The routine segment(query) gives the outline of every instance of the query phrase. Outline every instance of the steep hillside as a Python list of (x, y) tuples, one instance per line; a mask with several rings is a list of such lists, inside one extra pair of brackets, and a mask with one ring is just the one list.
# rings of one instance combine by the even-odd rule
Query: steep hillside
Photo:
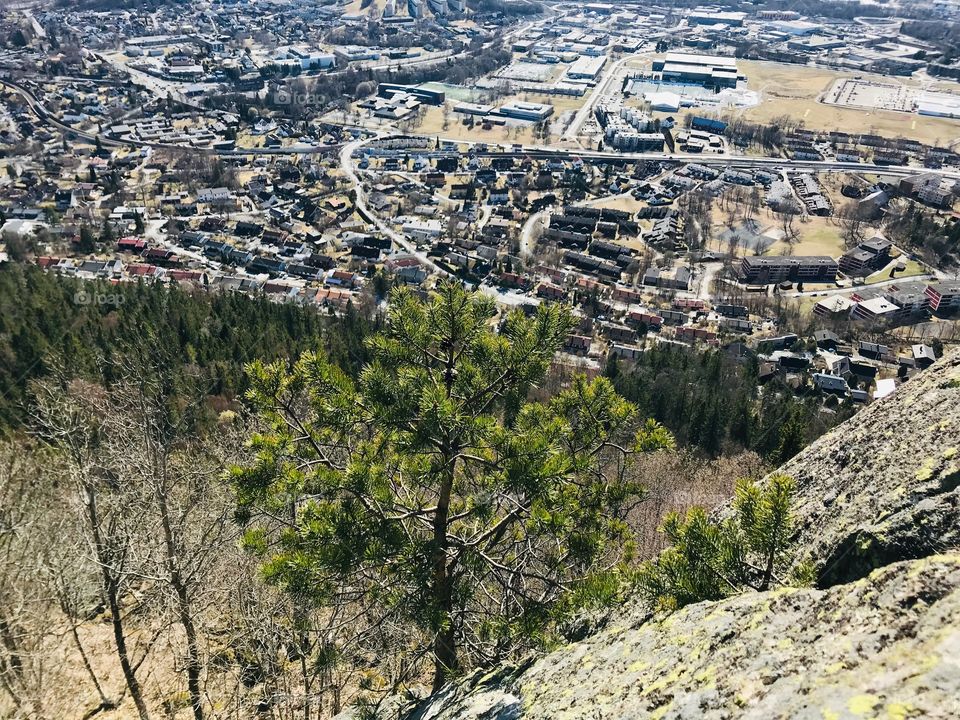
[(693, 605), (665, 619), (652, 618), (639, 604), (619, 611), (599, 633), (543, 657), (487, 673), (474, 673), (405, 715), (410, 720), (462, 720), (682, 718), (960, 718), (960, 458), (960, 354), (955, 354), (814, 444), (781, 469), (797, 478), (799, 489), (797, 542), (801, 557), (817, 567), (818, 588), (745, 594), (725, 601)]

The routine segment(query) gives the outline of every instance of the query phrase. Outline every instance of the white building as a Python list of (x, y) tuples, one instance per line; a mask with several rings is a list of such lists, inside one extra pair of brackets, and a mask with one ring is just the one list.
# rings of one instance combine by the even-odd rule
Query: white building
[(663, 92), (652, 92), (644, 94), (644, 100), (650, 104), (652, 110), (663, 112), (678, 112), (681, 104), (681, 97), (678, 93), (667, 92)]
[(535, 121), (542, 121), (553, 115), (554, 111), (553, 106), (546, 104), (517, 101), (503, 106), (497, 111), (499, 115), (524, 120)]
[(402, 231), (408, 237), (416, 241), (428, 241), (438, 238), (442, 232), (442, 225), (439, 220), (431, 219), (426, 220), (409, 220), (402, 225)]
[(728, 57), (670, 52), (662, 59), (653, 60), (652, 71), (661, 73), (662, 79), (667, 82), (693, 83), (707, 85), (714, 87), (737, 87), (738, 71), (735, 57)]
[(567, 76), (572, 79), (584, 79), (590, 81), (596, 81), (600, 75), (607, 59), (605, 55), (594, 57), (592, 56), (582, 55), (567, 69)]
[(23, 219), (10, 219), (5, 222), (0, 229), (0, 236), (5, 242), (14, 239), (21, 240), (25, 240), (31, 237), (43, 224), (31, 220)]
[(951, 95), (944, 93), (921, 93), (916, 101), (917, 112), (921, 115), (937, 117), (956, 118), (960, 117), (960, 97)]

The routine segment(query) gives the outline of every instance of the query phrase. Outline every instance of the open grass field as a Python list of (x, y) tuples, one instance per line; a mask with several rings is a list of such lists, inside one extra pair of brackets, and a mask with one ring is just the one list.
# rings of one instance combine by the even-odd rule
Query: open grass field
[(462, 124), (465, 117), (451, 112), (447, 122), (447, 128), (444, 129), (443, 109), (436, 107), (428, 107), (422, 122), (413, 130), (422, 134), (440, 136), (446, 139), (487, 142), (533, 143), (533, 125), (527, 126), (504, 126), (494, 125), (487, 131), (478, 120), (472, 128)]
[[(905, 261), (905, 271), (895, 273), (897, 279), (905, 279), (928, 274), (929, 270), (919, 262), (912, 260)], [(890, 265), (884, 269), (870, 275), (865, 278), (865, 284), (870, 285), (890, 280)]]
[[(510, 124), (503, 126), (494, 125), (488, 130), (484, 130), (479, 117), (472, 129), (463, 124), (465, 116), (450, 111), (448, 119), (448, 128), (444, 129), (443, 109), (438, 107), (427, 107), (423, 122), (415, 130), (423, 134), (440, 135), (447, 139), (492, 142), (528, 143), (543, 142), (534, 138), (534, 124)], [(496, 100), (498, 106), (512, 102), (519, 101), (548, 104), (554, 107), (554, 115), (550, 118), (553, 128), (553, 141), (555, 145), (564, 125), (565, 117), (579, 109), (586, 100), (582, 97), (557, 96), (532, 93), (523, 93)]]
[(263, 146), (265, 142), (265, 137), (262, 135), (254, 135), (248, 132), (242, 131), (238, 133), (236, 140), (236, 146), (239, 148), (258, 148)]
[(557, 115), (569, 111), (576, 111), (583, 107), (587, 99), (586, 96), (549, 95), (536, 93), (521, 93), (505, 98), (502, 102), (522, 101), (548, 104), (553, 106)]
[[(960, 120), (922, 116), (912, 113), (837, 106), (818, 102), (838, 79), (858, 77), (919, 87), (919, 82), (910, 78), (893, 78), (870, 74), (770, 62), (739, 60), (738, 65), (741, 73), (746, 75), (748, 88), (759, 93), (761, 100), (758, 106), (724, 111), (727, 116), (738, 116), (752, 122), (767, 123), (778, 117), (787, 116), (803, 122), (804, 127), (816, 130), (840, 130), (848, 132), (868, 132), (890, 137), (904, 137), (935, 145), (949, 145), (960, 142)], [(937, 90), (960, 92), (960, 83), (938, 82)], [(698, 108), (685, 108), (672, 115), (681, 119), (687, 115), (703, 114)]]
[(844, 252), (844, 244), (840, 234), (840, 229), (828, 218), (812, 217), (806, 222), (798, 222), (796, 226), (800, 234), (800, 240), (791, 248), (780, 240), (771, 247), (771, 254), (782, 254), (786, 252), (796, 255), (827, 255), (836, 257)]
[(595, 208), (605, 208), (618, 210), (633, 213), (637, 212), (648, 204), (636, 199), (629, 195), (618, 195), (606, 197), (598, 200), (587, 202), (588, 205)]

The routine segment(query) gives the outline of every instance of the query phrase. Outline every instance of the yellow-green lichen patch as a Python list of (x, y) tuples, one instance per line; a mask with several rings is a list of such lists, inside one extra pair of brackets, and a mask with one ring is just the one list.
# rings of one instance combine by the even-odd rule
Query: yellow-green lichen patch
[(848, 711), (858, 717), (864, 717), (873, 714), (874, 710), (880, 703), (880, 699), (876, 695), (868, 694), (861, 694), (850, 698), (848, 702)]
[(895, 703), (897, 702), (887, 704), (885, 710), (887, 720), (906, 720), (906, 719), (914, 716), (914, 711), (913, 707), (905, 703)]
[(934, 475), (934, 471), (936, 467), (936, 460), (932, 458), (928, 458), (923, 463), (918, 471), (917, 471), (915, 476), (918, 481), (925, 481), (930, 479)]

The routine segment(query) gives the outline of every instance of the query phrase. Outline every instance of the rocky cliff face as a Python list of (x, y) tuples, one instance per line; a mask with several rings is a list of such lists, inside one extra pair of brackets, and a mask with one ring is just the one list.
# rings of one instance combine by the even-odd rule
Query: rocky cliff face
[(797, 545), (801, 559), (811, 561), (817, 570), (817, 588), (744, 594), (721, 602), (692, 605), (665, 619), (653, 617), (640, 605), (622, 609), (596, 634), (540, 658), (490, 672), (476, 672), (405, 713), (406, 720), (625, 720), (631, 718), (805, 718), (823, 720), (846, 718), (960, 718), (960, 408), (960, 354), (955, 354), (900, 388), (896, 394), (868, 408), (780, 468), (797, 479), (799, 488)]
[(960, 546), (960, 395), (960, 354), (956, 353), (901, 387), (894, 395), (867, 408), (839, 428), (819, 440), (780, 469), (798, 480), (797, 514), (799, 531), (795, 540), (803, 558), (813, 561), (818, 570), (818, 585), (823, 588), (863, 577), (874, 569), (899, 560), (917, 559)]
[(507, 668), (485, 676), (478, 673), (453, 686), (410, 715), (410, 720), (516, 720), (520, 718), (555, 720), (653, 718), (694, 719), (707, 718), (782, 718), (819, 720), (835, 718), (960, 718), (960, 555), (947, 555), (890, 565), (861, 580), (826, 590), (796, 590), (742, 595), (720, 603), (703, 603), (688, 607), (661, 621), (653, 621), (641, 610), (626, 613), (600, 633), (541, 658), (527, 667)]

